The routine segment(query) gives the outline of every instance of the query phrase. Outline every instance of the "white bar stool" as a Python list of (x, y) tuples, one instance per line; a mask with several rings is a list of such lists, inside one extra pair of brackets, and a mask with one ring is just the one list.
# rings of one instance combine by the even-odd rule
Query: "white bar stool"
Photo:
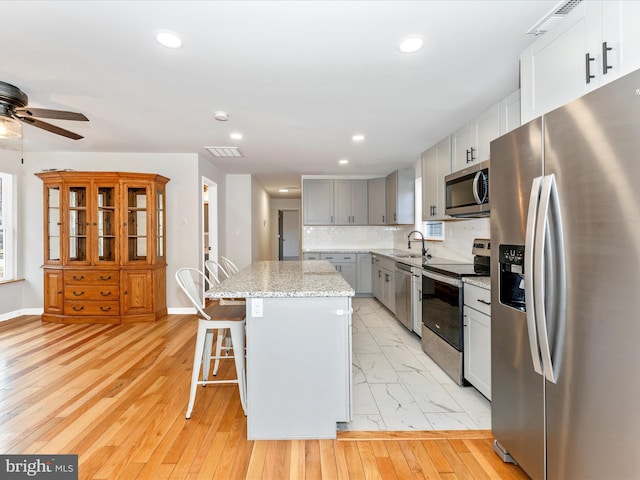
[[(198, 385), (203, 385), (219, 383), (238, 383), (241, 403), (246, 416), (246, 379), (244, 353), (245, 349), (245, 307), (241, 305), (213, 305), (205, 308), (200, 292), (208, 285), (208, 279), (204, 273), (194, 268), (182, 268), (177, 271), (175, 276), (179, 285), (187, 295), (198, 312), (198, 325), (195, 348), (189, 401), (187, 409), (186, 418), (190, 418), (193, 408)], [(226, 380), (208, 380), (208, 373), (211, 367), (211, 360), (216, 360), (214, 375), (216, 375), (219, 358), (234, 358), (236, 373), (236, 379)], [(218, 331), (218, 337), (226, 328), (230, 333), (233, 355), (220, 356), (220, 341), (215, 355), (211, 355), (213, 344), (213, 332)], [(200, 374), (201, 367), (203, 372), (201, 381)]]

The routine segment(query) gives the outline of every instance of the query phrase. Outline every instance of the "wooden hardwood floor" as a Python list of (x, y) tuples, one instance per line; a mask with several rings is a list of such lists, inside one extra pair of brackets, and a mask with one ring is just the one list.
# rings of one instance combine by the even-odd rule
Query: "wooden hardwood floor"
[[(296, 479), (527, 479), (518, 467), (504, 464), (491, 450), (490, 431), (433, 432), (342, 432), (336, 440), (279, 441), (246, 441), (246, 425), (236, 385), (213, 385), (199, 389), (191, 420), (185, 420), (196, 328), (194, 315), (171, 315), (157, 322), (119, 325), (66, 325), (41, 323), (39, 316), (26, 316), (0, 323), (0, 453), (78, 454), (80, 479)], [(224, 360), (218, 375), (233, 378), (232, 360)]]

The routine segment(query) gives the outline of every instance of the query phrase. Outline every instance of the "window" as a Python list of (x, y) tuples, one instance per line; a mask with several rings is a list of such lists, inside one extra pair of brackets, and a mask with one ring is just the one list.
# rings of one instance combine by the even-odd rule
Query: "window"
[(12, 217), (13, 209), (12, 176), (8, 174), (0, 172), (0, 281), (9, 280), (14, 278), (13, 258), (14, 257), (13, 248), (13, 226)]

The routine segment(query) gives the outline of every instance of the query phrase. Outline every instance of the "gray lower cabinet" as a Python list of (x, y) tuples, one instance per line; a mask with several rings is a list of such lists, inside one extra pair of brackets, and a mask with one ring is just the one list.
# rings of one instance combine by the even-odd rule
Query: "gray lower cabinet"
[(355, 253), (320, 253), (320, 260), (329, 260), (332, 264), (354, 290), (357, 290), (357, 275), (356, 262), (357, 258)]
[(368, 253), (358, 253), (356, 258), (357, 272), (357, 279), (356, 294), (372, 294), (372, 255)]
[(395, 314), (395, 261), (377, 255), (373, 255), (372, 270), (372, 287), (374, 296), (393, 313)]

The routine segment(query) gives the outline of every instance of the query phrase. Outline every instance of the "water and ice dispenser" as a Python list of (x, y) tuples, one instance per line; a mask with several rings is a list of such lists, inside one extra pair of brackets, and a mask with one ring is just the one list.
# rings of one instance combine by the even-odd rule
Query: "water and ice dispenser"
[(525, 276), (524, 267), (524, 251), (525, 247), (521, 245), (501, 245), (499, 247), (499, 283), (500, 287), (499, 294), (501, 303), (512, 307), (525, 312), (525, 299), (524, 280)]

